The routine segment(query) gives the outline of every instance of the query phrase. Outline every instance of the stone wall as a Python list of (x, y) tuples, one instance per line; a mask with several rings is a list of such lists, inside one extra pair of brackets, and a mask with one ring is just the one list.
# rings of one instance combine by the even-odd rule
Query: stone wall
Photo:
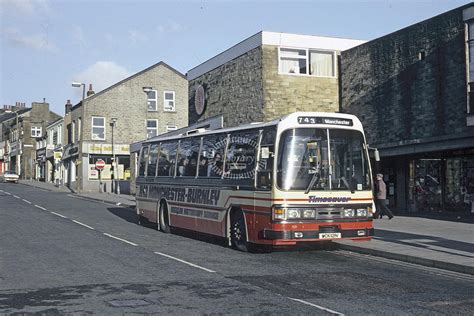
[(462, 19), (462, 7), (343, 52), (341, 62), (342, 101), (341, 106), (343, 111), (357, 115), (364, 124), (369, 143), (382, 148), (394, 144), (400, 144), (408, 142), (417, 143), (426, 139), (449, 135), (466, 133), (469, 129), (466, 125), (466, 62), (464, 25)]
[[(263, 110), (262, 64), (262, 52), (260, 46), (217, 68), (212, 70), (193, 80), (189, 81), (189, 123), (192, 124), (199, 120), (203, 120), (213, 116), (222, 114), (224, 118), (224, 126), (228, 127), (251, 122), (262, 121), (264, 117)], [(195, 110), (194, 101), (196, 88), (200, 85), (204, 86), (206, 101), (206, 109), (202, 116), (198, 116)]]
[(279, 74), (278, 61), (278, 46), (263, 45), (263, 75), (264, 97), (264, 120), (268, 121), (296, 111), (308, 111), (337, 112), (339, 109), (338, 86), (338, 78), (327, 78), (304, 75)]

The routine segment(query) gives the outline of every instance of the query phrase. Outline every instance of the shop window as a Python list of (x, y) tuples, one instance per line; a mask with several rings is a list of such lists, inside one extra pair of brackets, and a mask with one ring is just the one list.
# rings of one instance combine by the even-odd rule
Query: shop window
[(176, 111), (175, 106), (175, 92), (173, 91), (164, 91), (164, 111), (167, 112), (174, 112)]

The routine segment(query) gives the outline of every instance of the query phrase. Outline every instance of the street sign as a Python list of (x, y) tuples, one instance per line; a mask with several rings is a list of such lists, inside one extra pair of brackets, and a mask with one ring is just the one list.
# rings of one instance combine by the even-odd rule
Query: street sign
[(96, 169), (100, 170), (104, 169), (105, 165), (105, 161), (101, 159), (98, 159), (95, 164)]

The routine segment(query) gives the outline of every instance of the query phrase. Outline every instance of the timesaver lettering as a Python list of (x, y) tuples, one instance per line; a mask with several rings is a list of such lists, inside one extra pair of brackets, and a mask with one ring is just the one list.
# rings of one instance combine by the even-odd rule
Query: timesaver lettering
[(345, 203), (351, 201), (351, 198), (349, 197), (325, 197), (309, 196), (308, 198), (308, 202), (311, 203), (327, 203), (325, 202), (334, 203)]

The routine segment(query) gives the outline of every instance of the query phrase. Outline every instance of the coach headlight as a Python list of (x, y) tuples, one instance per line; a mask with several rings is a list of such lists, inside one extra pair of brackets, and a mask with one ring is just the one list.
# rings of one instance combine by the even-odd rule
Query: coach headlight
[(354, 217), (355, 215), (355, 210), (353, 209), (344, 209), (343, 216), (346, 217)]
[(297, 209), (288, 209), (287, 212), (287, 218), (290, 219), (297, 219), (301, 218), (301, 211)]
[(368, 210), (364, 208), (360, 208), (362, 209), (357, 209), (357, 217), (367, 217), (368, 215)]
[(301, 216), (305, 219), (313, 219), (317, 216), (314, 215), (316, 214), (315, 211), (316, 210), (307, 209), (303, 211), (303, 216)]

